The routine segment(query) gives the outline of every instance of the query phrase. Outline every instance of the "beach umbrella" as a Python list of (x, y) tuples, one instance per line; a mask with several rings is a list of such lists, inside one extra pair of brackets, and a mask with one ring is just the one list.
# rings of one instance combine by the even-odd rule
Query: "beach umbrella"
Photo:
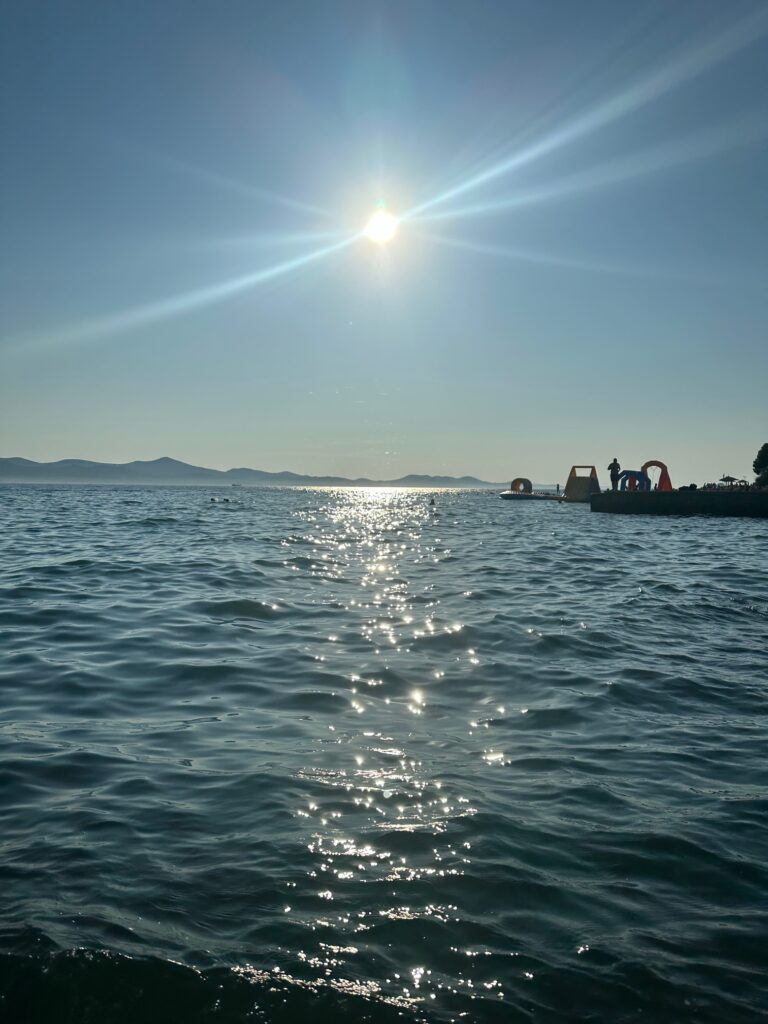
[(733, 477), (728, 475), (725, 475), (720, 478), (720, 482), (730, 483), (735, 482), (736, 482), (736, 478)]

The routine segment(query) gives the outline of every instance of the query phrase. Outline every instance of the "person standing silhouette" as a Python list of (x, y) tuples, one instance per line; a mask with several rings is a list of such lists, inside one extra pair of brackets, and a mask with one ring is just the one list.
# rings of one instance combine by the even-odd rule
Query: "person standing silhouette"
[(621, 467), (616, 457), (614, 458), (607, 468), (610, 474), (611, 486), (613, 491), (617, 491), (618, 487), (619, 477), (621, 471)]

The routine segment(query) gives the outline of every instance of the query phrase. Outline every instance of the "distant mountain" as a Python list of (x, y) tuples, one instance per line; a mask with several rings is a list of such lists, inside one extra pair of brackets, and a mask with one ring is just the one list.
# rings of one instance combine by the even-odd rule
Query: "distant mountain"
[(23, 458), (0, 458), (0, 483), (32, 483), (170, 485), (225, 486), (229, 485), (360, 486), (450, 487), (475, 488), (500, 487), (508, 485), (483, 481), (471, 476), (454, 477), (411, 474), (395, 480), (350, 479), (336, 476), (316, 476), (297, 474), (289, 471), (269, 472), (245, 468), (236, 468), (224, 471), (194, 466), (166, 457), (150, 461), (135, 461), (123, 464), (111, 464), (72, 459), (48, 463), (39, 463)]

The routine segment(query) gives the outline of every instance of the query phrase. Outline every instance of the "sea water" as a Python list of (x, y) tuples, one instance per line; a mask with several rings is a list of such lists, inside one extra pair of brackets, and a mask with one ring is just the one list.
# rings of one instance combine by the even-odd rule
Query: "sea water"
[(768, 1010), (768, 522), (733, 519), (614, 517), (554, 502), (510, 503), (483, 492), (425, 492), (400, 489), (171, 489), (7, 487), (0, 489), (0, 1020), (14, 1022), (389, 1022), (757, 1022)]

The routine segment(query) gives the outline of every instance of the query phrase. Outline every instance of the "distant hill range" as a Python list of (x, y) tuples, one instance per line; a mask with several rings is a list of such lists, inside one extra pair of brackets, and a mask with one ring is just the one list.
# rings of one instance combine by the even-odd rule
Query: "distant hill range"
[(395, 480), (350, 479), (336, 476), (315, 476), (298, 474), (286, 471), (270, 472), (245, 468), (236, 468), (224, 471), (194, 466), (166, 457), (150, 461), (135, 461), (123, 464), (112, 464), (73, 459), (44, 463), (15, 457), (0, 459), (0, 483), (21, 483), (104, 484), (225, 486), (235, 484), (245, 486), (271, 485), (318, 486), (379, 486), (480, 488), (509, 486), (483, 481), (471, 476), (454, 477), (411, 474)]

